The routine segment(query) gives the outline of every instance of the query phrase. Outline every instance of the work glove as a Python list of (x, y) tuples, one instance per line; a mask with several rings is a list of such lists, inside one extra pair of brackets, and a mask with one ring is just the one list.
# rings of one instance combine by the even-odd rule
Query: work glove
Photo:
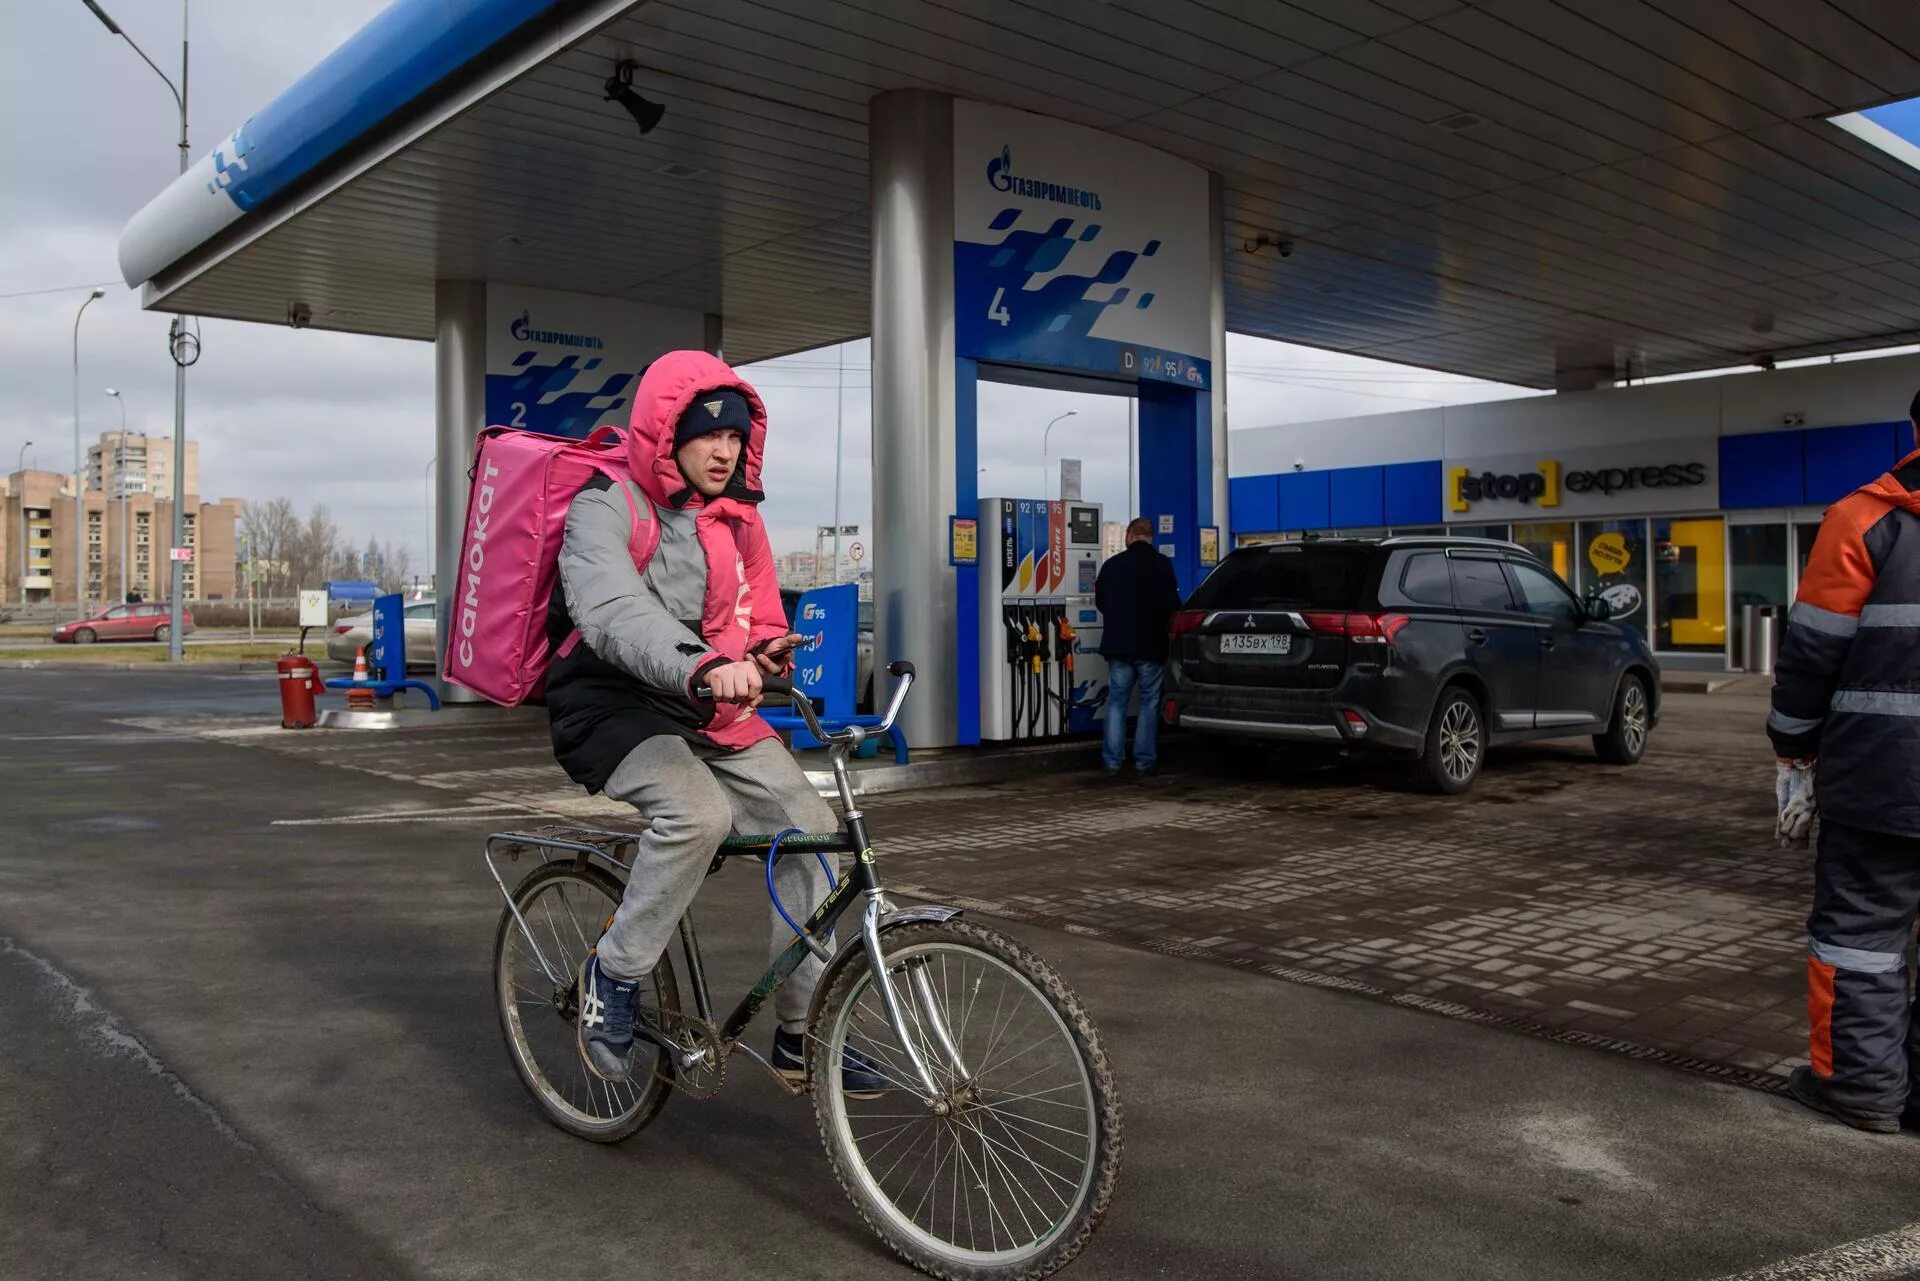
[(1808, 847), (1812, 824), (1817, 812), (1814, 790), (1814, 761), (1781, 759), (1777, 761), (1776, 786), (1777, 816), (1776, 835), (1782, 847), (1803, 849)]

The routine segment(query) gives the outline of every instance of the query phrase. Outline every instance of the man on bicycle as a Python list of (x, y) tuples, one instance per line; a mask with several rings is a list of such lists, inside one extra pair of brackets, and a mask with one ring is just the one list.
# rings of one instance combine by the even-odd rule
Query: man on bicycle
[[(702, 352), (678, 350), (650, 365), (636, 390), (628, 447), (636, 492), (626, 493), (604, 476), (586, 485), (569, 506), (549, 631), (560, 652), (549, 673), (546, 696), (556, 757), (575, 782), (636, 806), (649, 822), (638, 838), (625, 896), (580, 971), (579, 1044), (586, 1063), (603, 1080), (624, 1081), (633, 1073), (637, 995), (703, 882), (713, 853), (731, 832), (833, 831), (837, 819), (768, 725), (756, 715), (764, 675), (790, 673), (792, 649), (806, 638), (788, 631), (768, 539), (758, 513), (767, 416), (757, 392), (720, 359)], [(774, 997), (778, 1023), (770, 1062), (789, 1079), (803, 1078), (806, 1017), (822, 964), (810, 956)], [(774, 888), (796, 920), (809, 917), (828, 893), (827, 877), (812, 858), (780, 858)], [(641, 520), (660, 522), (658, 548), (642, 570), (630, 551)], [(844, 1086), (850, 1091), (879, 1089), (879, 1074), (849, 1055)], [(792, 941), (792, 933), (772, 906), (768, 908), (776, 954)], [(560, 641), (577, 627), (582, 643), (567, 651)]]

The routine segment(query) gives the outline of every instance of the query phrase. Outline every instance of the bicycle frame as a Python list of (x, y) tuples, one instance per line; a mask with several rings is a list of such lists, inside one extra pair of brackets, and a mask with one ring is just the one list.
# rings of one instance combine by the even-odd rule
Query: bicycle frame
[[(759, 1057), (738, 1041), (759, 1010), (810, 954), (826, 962), (832, 955), (818, 942), (861, 896), (866, 899), (860, 935), (891, 1026), (933, 1111), (943, 1115), (950, 1106), (920, 1050), (886, 964), (879, 931), (887, 908), (863, 814), (857, 807), (847, 762), (852, 751), (870, 734), (884, 734), (894, 722), (914, 679), (911, 665), (895, 664), (892, 669), (900, 679), (883, 724), (870, 729), (854, 725), (829, 734), (820, 725), (808, 699), (797, 693), (792, 700), (816, 738), (830, 744), (829, 757), (842, 804), (844, 826), (839, 832), (730, 838), (716, 853), (709, 874), (733, 855), (771, 852), (777, 844), (782, 854), (849, 853), (855, 856), (851, 867), (802, 926), (802, 931), (773, 961), (718, 1029), (721, 1045)], [(545, 863), (551, 850), (571, 853), (578, 861), (601, 861), (630, 876), (631, 868), (615, 851), (638, 840), (633, 832), (568, 826), (523, 833), (495, 833), (487, 839), (486, 860), (511, 914), (549, 981), (558, 985), (574, 981), (570, 972), (557, 971), (541, 951), (532, 930), (519, 913), (492, 857), (497, 846), (503, 850), (536, 849)], [(712, 1023), (713, 1008), (690, 911), (677, 927), (699, 1018)], [(914, 1013), (948, 1058), (956, 1079), (964, 1082), (970, 1075), (919, 974), (914, 977), (926, 1009)], [(687, 1049), (644, 1024), (635, 1030), (671, 1053), (685, 1056)]]

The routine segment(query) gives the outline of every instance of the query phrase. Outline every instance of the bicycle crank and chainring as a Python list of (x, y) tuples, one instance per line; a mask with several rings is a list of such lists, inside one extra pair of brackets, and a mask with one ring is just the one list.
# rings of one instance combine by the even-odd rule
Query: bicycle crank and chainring
[[(666, 1056), (657, 1056), (653, 1076), (691, 1098), (702, 1101), (713, 1098), (724, 1084), (726, 1063), (732, 1046), (723, 1041), (717, 1029), (711, 1022), (692, 1015), (652, 1012), (658, 1020), (656, 1025), (680, 1048), (669, 1063)], [(696, 1059), (690, 1066), (689, 1057)]]

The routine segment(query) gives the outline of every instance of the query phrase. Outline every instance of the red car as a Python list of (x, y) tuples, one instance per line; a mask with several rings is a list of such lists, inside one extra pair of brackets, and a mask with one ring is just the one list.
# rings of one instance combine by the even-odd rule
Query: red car
[[(53, 630), (53, 640), (58, 643), (92, 644), (96, 641), (117, 640), (140, 640), (167, 641), (170, 634), (170, 607), (167, 602), (115, 605), (92, 617), (59, 625)], [(191, 610), (183, 610), (182, 621), (185, 635), (191, 635), (195, 630)]]

